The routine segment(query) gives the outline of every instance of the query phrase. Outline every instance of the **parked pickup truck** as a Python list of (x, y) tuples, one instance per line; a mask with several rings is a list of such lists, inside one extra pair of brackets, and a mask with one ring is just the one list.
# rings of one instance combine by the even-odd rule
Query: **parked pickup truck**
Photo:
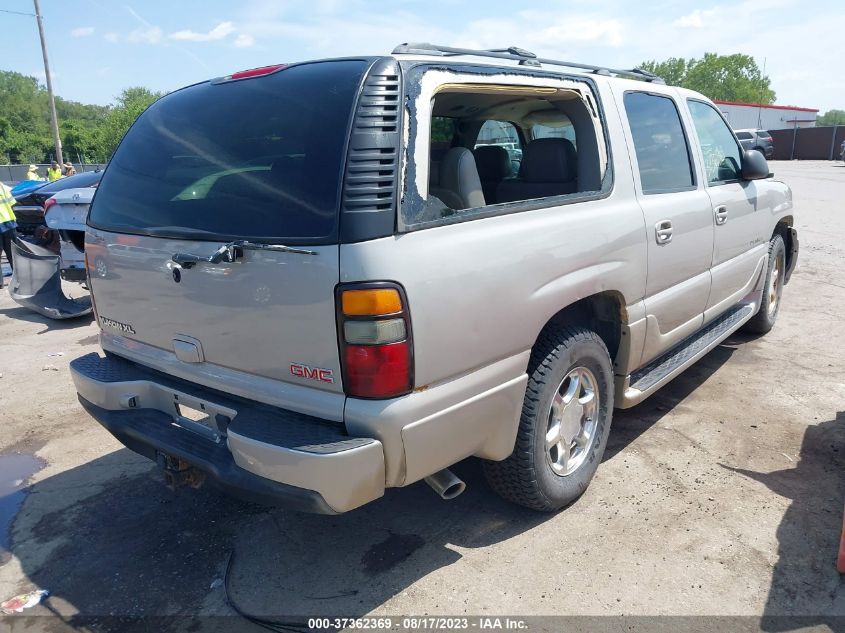
[[(774, 326), (798, 250), (790, 188), (773, 177), (762, 153), (743, 150), (716, 106), (697, 92), (665, 85), (654, 75), (537, 58), (523, 49), (479, 51), (418, 44), (399, 46), (392, 54), (270, 66), (241, 72), (174, 91), (151, 106), (129, 130), (104, 174), (90, 209), (85, 249), (104, 356), (92, 353), (71, 363), (73, 378), (83, 407), (127, 447), (159, 463), (172, 484), (213, 483), (244, 498), (322, 513), (342, 513), (423, 478), (446, 499), (458, 495), (465, 485), (447, 469), (470, 455), (481, 459), (490, 485), (506, 499), (542, 511), (560, 510), (584, 492), (602, 459), (614, 409), (631, 407), (648, 397), (741, 327), (763, 334)], [(480, 128), (489, 120), (516, 128), (522, 159), (518, 174), (506, 169), (507, 151), (500, 147), (474, 149)], [(108, 257), (104, 275), (94, 268), (93, 251)]]

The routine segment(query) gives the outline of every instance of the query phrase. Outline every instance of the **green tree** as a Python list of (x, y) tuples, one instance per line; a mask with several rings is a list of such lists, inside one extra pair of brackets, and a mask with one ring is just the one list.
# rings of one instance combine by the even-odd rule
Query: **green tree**
[(42, 89), (34, 77), (28, 77), (16, 72), (0, 72), (0, 116), (3, 120), (0, 124), (0, 159), (24, 162), (28, 160), (43, 160), (42, 151), (49, 146), (50, 132), (46, 98), (43, 98)]
[(102, 130), (101, 146), (107, 157), (111, 156), (125, 133), (143, 111), (164, 94), (155, 92), (143, 87), (131, 87), (123, 91), (107, 114)]
[(657, 75), (663, 79), (668, 85), (681, 86), (686, 76), (690, 62), (695, 61), (682, 58), (672, 58), (659, 62), (652, 60), (641, 63), (639, 68)]
[[(56, 106), (61, 138), (67, 160), (77, 161), (81, 158), (87, 162), (102, 162), (110, 157), (123, 135), (140, 113), (162, 94), (140, 87), (125, 89), (110, 106), (84, 104), (56, 97)], [(36, 78), (9, 71), (0, 71), (0, 163), (7, 162), (15, 163), (46, 162), (52, 158), (54, 150), (46, 88), (38, 83)]]
[(836, 109), (832, 109), (827, 111), (824, 115), (817, 117), (816, 122), (816, 126), (822, 126), (845, 125), (845, 110)]
[(93, 125), (89, 122), (82, 120), (66, 120), (61, 125), (61, 133), (64, 158), (73, 162), (82, 161), (88, 163), (103, 162), (107, 156), (103, 148), (101, 129), (102, 123)]
[(770, 79), (761, 72), (753, 57), (743, 54), (721, 55), (714, 53), (706, 53), (702, 59), (671, 58), (661, 62), (651, 60), (639, 65), (642, 69), (652, 72), (664, 78), (668, 84), (675, 85), (695, 90), (714, 100), (719, 100), (769, 104), (774, 103), (776, 95), (770, 86)]

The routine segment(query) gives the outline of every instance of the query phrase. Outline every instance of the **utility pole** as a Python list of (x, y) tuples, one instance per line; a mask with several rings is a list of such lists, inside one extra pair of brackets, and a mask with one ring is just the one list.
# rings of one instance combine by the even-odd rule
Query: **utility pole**
[(758, 99), (758, 113), (757, 128), (760, 129), (761, 128), (762, 108), (762, 101), (764, 85), (765, 77), (766, 63), (766, 59), (764, 56), (764, 61), (763, 68), (760, 81), (760, 91)]
[(35, 11), (44, 63), (51, 118), (52, 130), (54, 140), (56, 156), (56, 161), (62, 166), (63, 160), (60, 135), (59, 130), (50, 70), (42, 17), (40, 10), (39, 0), (33, 0)]

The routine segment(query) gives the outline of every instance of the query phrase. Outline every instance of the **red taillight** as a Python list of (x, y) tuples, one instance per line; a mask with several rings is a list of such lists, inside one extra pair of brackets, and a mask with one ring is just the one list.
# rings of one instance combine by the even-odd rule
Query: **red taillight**
[(232, 80), (242, 79), (270, 74), (286, 66), (286, 64), (277, 64), (236, 72), (225, 79)]
[(56, 204), (56, 200), (52, 198), (50, 198), (45, 201), (44, 205), (45, 215), (46, 216), (47, 211), (54, 205)]
[(365, 398), (387, 398), (407, 393), (410, 389), (410, 346), (407, 340), (402, 342), (385, 345), (349, 345), (345, 347), (344, 361), (345, 379), (344, 384), (348, 395)]
[(363, 398), (391, 398), (409, 393), (413, 388), (413, 349), (409, 314), (404, 291), (396, 284), (384, 282), (354, 284), (338, 288), (336, 297), (344, 390), (348, 396)]

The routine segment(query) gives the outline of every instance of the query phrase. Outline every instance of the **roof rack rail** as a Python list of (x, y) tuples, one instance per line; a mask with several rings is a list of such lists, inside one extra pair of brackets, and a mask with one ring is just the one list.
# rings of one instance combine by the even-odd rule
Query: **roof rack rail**
[(518, 61), (521, 66), (540, 67), (547, 65), (551, 65), (589, 71), (596, 74), (608, 76), (612, 75), (633, 78), (664, 85), (664, 80), (658, 76), (642, 69), (636, 68), (627, 70), (542, 58), (531, 52), (515, 46), (501, 49), (472, 49), (444, 46), (427, 43), (402, 43), (393, 50), (391, 54), (410, 54), (444, 56), (469, 56), (513, 60)]

